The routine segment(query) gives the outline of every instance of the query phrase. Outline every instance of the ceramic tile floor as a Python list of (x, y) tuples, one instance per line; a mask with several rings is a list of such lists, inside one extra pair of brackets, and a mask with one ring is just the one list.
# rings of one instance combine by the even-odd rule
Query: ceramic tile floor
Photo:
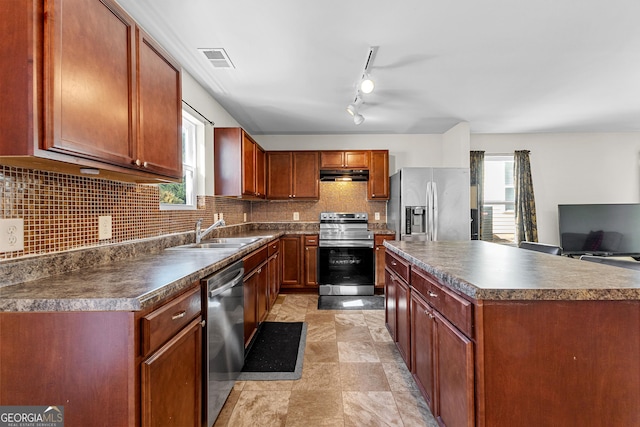
[(302, 378), (295, 381), (250, 381), (238, 382), (232, 391), (216, 422), (214, 427), (269, 426), (295, 427), (336, 426), (412, 426), (437, 426), (384, 325), (384, 310), (357, 310), (339, 311), (317, 310), (317, 295), (280, 295), (266, 320), (273, 321), (306, 321), (308, 326)]

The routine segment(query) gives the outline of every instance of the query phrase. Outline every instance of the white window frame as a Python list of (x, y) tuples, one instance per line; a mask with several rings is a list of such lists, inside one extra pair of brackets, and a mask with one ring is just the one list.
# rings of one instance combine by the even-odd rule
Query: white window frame
[[(499, 162), (503, 164), (506, 162), (514, 162), (514, 154), (485, 154), (484, 160), (485, 180), (483, 192), (484, 194), (484, 206), (504, 206), (504, 211), (494, 210), (494, 214), (492, 222), (493, 235), (505, 235), (512, 236), (515, 240), (515, 216), (513, 216), (513, 225), (510, 221), (510, 217), (515, 214), (513, 208), (514, 202), (506, 201), (506, 188), (513, 188), (513, 183), (505, 183), (504, 180), (500, 186), (502, 197), (492, 200), (488, 198), (487, 184), (492, 185), (487, 178), (488, 162)], [(500, 169), (500, 174), (504, 174), (504, 165)], [(507, 224), (503, 221), (509, 217), (509, 223)], [(502, 216), (502, 220), (496, 221), (498, 216)]]
[(186, 194), (185, 204), (180, 204), (160, 203), (160, 210), (197, 210), (198, 181), (200, 181), (199, 174), (199, 168), (204, 148), (205, 130), (205, 123), (183, 109), (182, 114), (183, 121), (182, 127), (183, 151), (183, 177), (186, 186), (185, 190)]

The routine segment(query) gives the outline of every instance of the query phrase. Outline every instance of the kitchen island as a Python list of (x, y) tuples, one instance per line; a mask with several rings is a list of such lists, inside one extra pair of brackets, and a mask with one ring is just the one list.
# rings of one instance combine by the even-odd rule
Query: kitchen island
[(387, 324), (419, 387), (440, 423), (447, 426), (640, 426), (640, 272), (479, 241), (451, 242), (409, 242), (387, 241), (386, 279), (387, 305)]

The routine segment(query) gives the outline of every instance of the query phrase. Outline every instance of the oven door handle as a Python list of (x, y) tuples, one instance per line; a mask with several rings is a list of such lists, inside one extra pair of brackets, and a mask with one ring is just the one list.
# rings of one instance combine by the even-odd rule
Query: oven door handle
[(374, 248), (374, 241), (343, 241), (337, 240), (323, 241), (321, 238), (319, 241), (319, 247), (338, 247), (343, 248), (348, 247), (359, 247)]

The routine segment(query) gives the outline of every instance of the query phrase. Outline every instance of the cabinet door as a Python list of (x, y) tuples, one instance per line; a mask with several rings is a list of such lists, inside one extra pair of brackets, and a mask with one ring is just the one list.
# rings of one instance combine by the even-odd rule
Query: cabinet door
[(392, 272), (386, 267), (384, 271), (385, 277), (385, 323), (390, 334), (395, 343), (396, 340), (397, 321), (396, 304), (396, 279)]
[(201, 427), (201, 390), (202, 328), (199, 317), (197, 318), (146, 360), (142, 363), (141, 372), (141, 391), (142, 427), (160, 427), (169, 425)]
[(370, 152), (369, 180), (368, 183), (368, 200), (389, 200), (389, 177), (388, 154), (388, 150), (375, 150)]
[(137, 97), (135, 52), (135, 23), (126, 13), (110, 0), (56, 0), (45, 3), (45, 45), (51, 48), (44, 50), (44, 69), (48, 80), (44, 85), (45, 132), (44, 149), (130, 167), (135, 158), (136, 116), (135, 102)]
[(302, 287), (302, 241), (300, 236), (288, 236), (286, 235), (281, 238), (281, 247), (280, 251), (281, 255), (281, 282), (282, 286), (291, 287)]
[(396, 312), (397, 316), (396, 335), (396, 343), (399, 351), (409, 369), (411, 369), (410, 336), (410, 290), (408, 285), (402, 280), (398, 278), (395, 279), (396, 287)]
[(291, 160), (291, 153), (283, 151), (267, 152), (267, 199), (289, 199), (292, 195), (292, 186), (291, 181), (292, 177)]
[(256, 164), (256, 144), (248, 137), (244, 131), (242, 131), (242, 139), (241, 143), (242, 147), (242, 194), (252, 196), (256, 194), (256, 176), (255, 172)]
[(256, 272), (257, 280), (257, 317), (258, 323), (264, 321), (268, 313), (269, 307), (269, 276), (268, 267), (267, 263), (263, 263)]
[(412, 291), (411, 298), (411, 355), (412, 363), (411, 372), (415, 381), (422, 393), (432, 413), (434, 409), (434, 400), (433, 402), (435, 382), (434, 377), (435, 372), (434, 361), (434, 348), (435, 317), (433, 313), (433, 309)]
[(264, 199), (266, 196), (266, 155), (264, 149), (256, 144), (256, 162), (255, 166), (256, 182), (255, 191), (256, 189), (256, 197)]
[(385, 277), (384, 273), (385, 265), (385, 256), (386, 250), (383, 244), (384, 240), (392, 240), (396, 237), (392, 235), (374, 235), (375, 243), (375, 267), (376, 271), (375, 282), (375, 288), (383, 288), (385, 284)]
[(182, 179), (182, 141), (181, 68), (166, 52), (145, 33), (137, 28), (137, 38), (138, 96), (139, 133), (137, 141), (137, 148), (136, 165), (143, 170), (175, 178)]
[(348, 151), (344, 153), (344, 167), (349, 168), (361, 168), (365, 169), (369, 167), (369, 152), (365, 151)]
[(257, 274), (250, 274), (244, 278), (243, 288), (244, 292), (244, 327), (245, 347), (249, 344), (253, 336), (257, 329), (258, 323), (258, 308), (257, 304), (258, 286), (259, 279)]
[(305, 286), (310, 287), (318, 287), (317, 276), (317, 266), (318, 246), (306, 246), (305, 249)]
[(320, 167), (324, 169), (335, 169), (342, 168), (344, 164), (344, 151), (320, 151)]
[(319, 199), (319, 179), (318, 152), (293, 152), (292, 159), (293, 169), (292, 192), (293, 198), (304, 199)]
[(435, 356), (436, 362), (436, 392), (434, 414), (442, 426), (465, 426), (470, 427), (474, 426), (474, 370), (473, 343), (436, 311), (434, 311), (435, 318), (436, 336)]
[(274, 254), (269, 258), (268, 263), (269, 287), (269, 309), (271, 309), (275, 303), (280, 289), (280, 256), (279, 252)]

